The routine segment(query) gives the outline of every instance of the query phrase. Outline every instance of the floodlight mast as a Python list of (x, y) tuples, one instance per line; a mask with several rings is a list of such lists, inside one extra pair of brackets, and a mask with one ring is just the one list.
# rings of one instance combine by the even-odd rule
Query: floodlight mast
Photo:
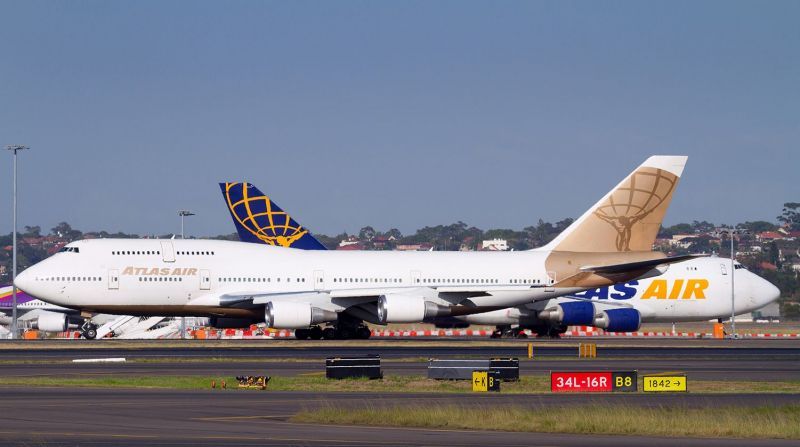
[(18, 338), (18, 323), (17, 300), (17, 288), (15, 284), (15, 280), (17, 275), (17, 188), (17, 158), (18, 152), (29, 149), (29, 147), (22, 145), (9, 145), (5, 148), (13, 153), (13, 196), (12, 205), (13, 209), (12, 213), (13, 217), (12, 244), (12, 316), (11, 332), (13, 340)]

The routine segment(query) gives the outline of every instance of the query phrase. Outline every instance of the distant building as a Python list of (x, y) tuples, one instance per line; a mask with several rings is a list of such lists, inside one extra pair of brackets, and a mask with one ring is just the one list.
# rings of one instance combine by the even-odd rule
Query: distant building
[(778, 232), (770, 231), (766, 231), (756, 235), (756, 239), (762, 242), (766, 242), (783, 239), (785, 236)]
[[(337, 248), (337, 250), (344, 250), (351, 251), (364, 250), (365, 246), (361, 243), (360, 242), (357, 242), (353, 243), (348, 243), (344, 245), (340, 244)], [(343, 243), (346, 241), (342, 241)]]
[(481, 250), (486, 251), (506, 251), (509, 249), (508, 245), (507, 240), (503, 239), (492, 239), (490, 240), (483, 240)]
[(340, 240), (339, 246), (340, 250), (343, 247), (360, 244), (360, 242), (357, 237), (353, 236), (351, 236), (346, 239), (341, 241)]

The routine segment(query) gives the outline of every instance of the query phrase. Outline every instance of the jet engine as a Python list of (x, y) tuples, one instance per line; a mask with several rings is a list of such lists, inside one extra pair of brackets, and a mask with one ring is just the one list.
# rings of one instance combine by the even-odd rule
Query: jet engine
[(582, 301), (569, 302), (558, 304), (556, 307), (543, 310), (538, 316), (542, 319), (557, 322), (566, 325), (592, 325), (594, 322), (595, 311), (593, 303)]
[(67, 315), (65, 314), (53, 312), (43, 312), (38, 316), (36, 325), (39, 330), (46, 332), (63, 332), (67, 330), (69, 326)]
[(378, 320), (382, 323), (418, 323), (424, 320), (441, 316), (446, 316), (448, 312), (448, 308), (426, 300), (422, 296), (401, 294), (387, 294), (379, 297), (377, 306)]
[(307, 328), (312, 325), (328, 321), (334, 321), (338, 318), (336, 312), (326, 310), (311, 306), (309, 303), (302, 303), (279, 301), (274, 301), (266, 303), (265, 312), (265, 320), (268, 327), (283, 329), (298, 329)]
[(604, 329), (609, 332), (630, 332), (637, 331), (641, 325), (641, 316), (640, 312), (634, 309), (612, 309), (603, 311), (594, 319), (594, 326)]

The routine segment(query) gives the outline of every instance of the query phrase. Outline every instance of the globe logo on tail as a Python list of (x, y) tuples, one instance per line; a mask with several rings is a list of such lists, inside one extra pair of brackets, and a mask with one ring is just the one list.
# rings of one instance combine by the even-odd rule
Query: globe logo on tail
[(595, 216), (612, 226), (617, 233), (616, 242), (617, 251), (630, 251), (630, 244), (634, 225), (641, 221), (662, 205), (669, 197), (677, 182), (677, 177), (671, 173), (660, 169), (650, 168), (643, 168), (630, 175), (625, 183), (613, 191), (604, 205), (599, 206), (594, 212)]
[(249, 183), (226, 183), (225, 188), (225, 194), (228, 206), (232, 214), (239, 225), (266, 244), (285, 247), (290, 247), (309, 232), (298, 224), (284, 211), (272, 203), (268, 196), (261, 194), (249, 195)]

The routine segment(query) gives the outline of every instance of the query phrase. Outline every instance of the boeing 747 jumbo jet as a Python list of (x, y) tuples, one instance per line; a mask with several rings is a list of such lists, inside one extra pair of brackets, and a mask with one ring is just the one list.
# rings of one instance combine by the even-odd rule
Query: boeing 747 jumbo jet
[[(469, 315), (537, 302), (662, 274), (668, 264), (694, 258), (690, 256), (669, 257), (650, 250), (686, 161), (686, 156), (654, 156), (647, 160), (547, 246), (523, 252), (348, 252), (287, 249), (291, 241), (302, 239), (306, 231), (282, 212), (274, 212), (265, 201), (251, 200), (246, 189), (234, 207), (248, 210), (242, 225), (256, 237), (279, 233), (272, 245), (210, 240), (84, 240), (68, 244), (71, 250), (60, 252), (21, 273), (15, 283), (23, 290), (46, 301), (81, 311), (85, 316), (99, 312), (138, 315), (212, 316), (219, 326), (265, 321), (270, 327), (299, 329), (312, 337), (369, 337), (364, 323), (418, 322), (435, 317)], [(643, 315), (632, 307), (601, 309), (597, 324), (611, 331), (637, 330)], [(563, 304), (552, 313), (564, 323), (580, 307)], [(332, 324), (323, 332), (320, 323)]]
[[(544, 300), (515, 307), (482, 313), (452, 317), (439, 317), (427, 321), (441, 327), (467, 327), (471, 324), (485, 324), (498, 326), (493, 336), (511, 335), (521, 337), (528, 328), (539, 336), (557, 337), (571, 325), (602, 326), (607, 323), (602, 317), (602, 310), (633, 308), (640, 313), (642, 322), (681, 322), (728, 318), (731, 312), (731, 296), (730, 261), (716, 257), (704, 257), (688, 260), (672, 266), (659, 276), (590, 290), (550, 300)], [(220, 184), (224, 201), (242, 240), (262, 244), (274, 244), (279, 234), (268, 232), (257, 238), (244, 226), (249, 221), (246, 207), (232, 205), (242, 203), (245, 194), (252, 199), (267, 201), (274, 212), (285, 212), (251, 183), (228, 182)], [(735, 263), (735, 314), (740, 314), (753, 311), (779, 298), (779, 290), (767, 281), (748, 271), (740, 263)], [(325, 249), (309, 231), (303, 230), (303, 237), (293, 240), (285, 239), (290, 247), (310, 250)], [(309, 331), (301, 329), (296, 332), (302, 339), (310, 335)], [(292, 219), (291, 227), (300, 226)]]

